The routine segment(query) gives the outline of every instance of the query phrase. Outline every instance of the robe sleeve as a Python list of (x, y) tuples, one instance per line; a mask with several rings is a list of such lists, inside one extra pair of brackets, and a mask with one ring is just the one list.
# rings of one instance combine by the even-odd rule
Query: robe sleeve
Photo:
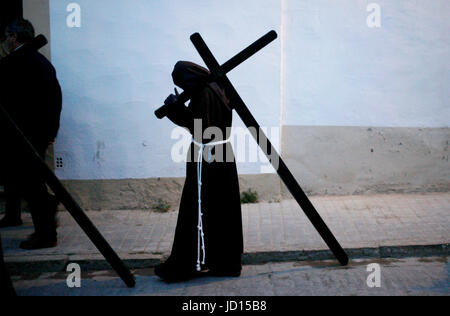
[(193, 126), (193, 115), (191, 109), (183, 104), (184, 105), (174, 106), (170, 106), (168, 109), (167, 117), (175, 124), (182, 127), (187, 128), (192, 134)]
[(202, 134), (207, 127), (217, 126), (221, 116), (221, 106), (217, 96), (211, 88), (206, 87), (192, 99), (188, 107), (182, 106), (177, 106), (169, 107), (168, 115), (167, 115), (170, 120), (179, 126), (187, 128), (193, 136), (194, 134), (194, 120), (198, 119), (202, 119)]

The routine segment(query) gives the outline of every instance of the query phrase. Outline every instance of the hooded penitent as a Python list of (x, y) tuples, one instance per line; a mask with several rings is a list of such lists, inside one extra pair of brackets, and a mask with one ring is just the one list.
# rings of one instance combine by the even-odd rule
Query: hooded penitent
[(223, 90), (216, 82), (209, 82), (208, 79), (210, 72), (205, 68), (194, 63), (186, 61), (180, 61), (176, 63), (176, 64), (172, 73), (173, 80), (176, 85), (184, 90), (189, 91), (195, 91), (202, 90), (206, 84), (208, 85), (228, 109), (230, 109), (229, 104), (229, 100), (227, 99)]
[(184, 61), (180, 61), (176, 63), (176, 64), (172, 73), (173, 82), (178, 86), (184, 90), (191, 90), (197, 87), (203, 86), (207, 83), (207, 79), (210, 73), (207, 69), (196, 64), (191, 62)]
[[(178, 280), (192, 276), (199, 266), (199, 259), (201, 259), (201, 270), (207, 269), (222, 275), (237, 275), (241, 269), (241, 255), (243, 251), (243, 238), (240, 199), (238, 177), (232, 147), (227, 141), (223, 142), (219, 145), (213, 145), (218, 141), (223, 141), (229, 138), (232, 121), (232, 113), (228, 101), (222, 88), (216, 82), (207, 82), (209, 70), (190, 62), (178, 62), (175, 66), (172, 76), (175, 84), (186, 91), (190, 91), (192, 96), (189, 106), (174, 106), (169, 111), (168, 117), (176, 124), (187, 128), (193, 133), (194, 120), (201, 120), (203, 130), (209, 127), (217, 127), (223, 132), (221, 137), (215, 135), (216, 139), (197, 139), (196, 144), (192, 143), (188, 154), (186, 170), (186, 179), (182, 195), (172, 251), (169, 259), (155, 270), (156, 274), (166, 279)], [(204, 152), (210, 154), (203, 156), (201, 165), (195, 161), (200, 148), (204, 148)]]

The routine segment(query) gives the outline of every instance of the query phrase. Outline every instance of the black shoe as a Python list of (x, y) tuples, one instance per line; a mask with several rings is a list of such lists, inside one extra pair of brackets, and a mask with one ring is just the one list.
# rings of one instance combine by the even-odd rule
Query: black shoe
[(23, 223), (21, 219), (20, 218), (18, 219), (13, 220), (6, 217), (4, 217), (4, 218), (0, 220), (0, 228), (12, 227), (21, 226)]
[(57, 246), (57, 239), (55, 238), (43, 237), (36, 234), (32, 234), (26, 241), (21, 242), (20, 247), (21, 249), (28, 250), (34, 250), (39, 249), (52, 248)]

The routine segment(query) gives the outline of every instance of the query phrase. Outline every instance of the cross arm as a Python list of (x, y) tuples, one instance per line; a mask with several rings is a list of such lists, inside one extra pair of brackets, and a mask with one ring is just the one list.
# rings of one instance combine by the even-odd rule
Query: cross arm
[[(214, 62), (214, 67), (207, 67), (210, 69), (211, 73), (207, 80), (208, 82), (217, 81), (240, 64), (255, 54), (270, 43), (277, 38), (277, 33), (274, 31), (270, 31), (252, 44), (229, 60), (221, 66), (217, 62), (215, 59), (210, 62)], [(155, 115), (160, 119), (164, 118), (167, 114), (167, 107), (168, 106), (164, 105), (155, 111)], [(180, 94), (177, 104), (181, 105), (188, 101), (191, 97), (190, 94), (185, 91)], [(201, 40), (200, 33), (196, 33), (191, 36), (191, 40), (196, 41)], [(204, 49), (208, 49), (205, 43)]]

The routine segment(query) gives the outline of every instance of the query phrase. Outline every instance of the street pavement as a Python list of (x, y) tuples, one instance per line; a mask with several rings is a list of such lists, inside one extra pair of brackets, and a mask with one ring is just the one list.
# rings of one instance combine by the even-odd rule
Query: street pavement
[[(345, 249), (371, 249), (383, 247), (399, 247), (423, 245), (445, 245), (450, 243), (450, 193), (364, 195), (354, 196), (315, 196), (310, 199), (337, 239)], [(250, 254), (273, 253), (271, 254), (305, 251), (327, 250), (328, 248), (298, 205), (295, 200), (284, 200), (278, 203), (243, 204), (243, 221), (245, 253)], [(178, 212), (162, 213), (136, 210), (124, 211), (113, 211), (92, 211), (87, 214), (116, 252), (126, 259), (145, 259), (158, 261), (170, 254)], [(29, 213), (22, 215), (25, 223), (22, 227), (0, 230), (7, 262), (46, 260), (72, 260), (103, 259), (99, 252), (67, 212), (59, 212), (59, 243), (57, 248), (29, 251), (19, 249), (19, 243), (34, 231)]]
[[(450, 296), (450, 267), (447, 257), (428, 257), (426, 258), (406, 258), (400, 259), (354, 260), (346, 267), (341, 267), (333, 261), (269, 263), (258, 265), (245, 265), (241, 277), (233, 278), (203, 277), (185, 282), (168, 284), (153, 275), (153, 269), (135, 270), (137, 284), (134, 289), (128, 289), (112, 271), (99, 271), (81, 274), (80, 287), (68, 288), (67, 279), (72, 280), (68, 272), (48, 273), (37, 275), (25, 275), (12, 277), (18, 295), (29, 296), (151, 296), (187, 296), (191, 297), (208, 296), (326, 296), (402, 296), (406, 295), (417, 296)], [(367, 271), (368, 264), (379, 264), (379, 284), (372, 283), (371, 273)]]
[[(59, 273), (66, 275), (66, 266), (71, 263), (79, 263), (83, 273), (91, 273), (84, 283), (83, 294), (105, 294), (146, 295), (174, 294), (191, 295), (236, 293), (236, 295), (268, 295), (363, 294), (393, 295), (398, 294), (448, 294), (448, 267), (447, 260), (450, 241), (450, 193), (429, 193), (423, 194), (354, 195), (350, 196), (320, 196), (310, 197), (312, 202), (337, 239), (352, 259), (350, 267), (338, 268), (335, 261), (324, 267), (317, 263), (309, 265), (303, 263), (334, 258), (295, 200), (284, 200), (278, 203), (243, 204), (243, 223), (245, 248), (243, 277), (236, 279), (203, 278), (184, 285), (169, 286), (158, 281), (151, 271), (140, 268), (151, 268), (165, 259), (170, 253), (178, 212), (159, 213), (154, 211), (133, 210), (127, 211), (87, 211), (88, 215), (106, 239), (130, 268), (137, 270), (138, 286), (135, 290), (124, 290), (121, 280), (107, 271), (97, 272), (91, 270), (110, 270), (109, 266), (99, 252), (67, 212), (59, 212), (59, 245), (55, 248), (32, 251), (19, 250), (19, 243), (34, 231), (29, 213), (23, 215), (25, 224), (20, 227), (0, 230), (7, 264), (15, 279), (15, 284), (22, 295), (49, 294), (76, 294), (81, 292), (68, 291), (61, 280), (55, 281)], [(370, 289), (365, 285), (366, 265), (381, 259), (385, 283), (381, 290)], [(40, 285), (39, 281), (56, 282), (55, 291), (51, 285)], [(439, 256), (429, 262), (429, 256)], [(366, 260), (359, 264), (359, 259)]]

